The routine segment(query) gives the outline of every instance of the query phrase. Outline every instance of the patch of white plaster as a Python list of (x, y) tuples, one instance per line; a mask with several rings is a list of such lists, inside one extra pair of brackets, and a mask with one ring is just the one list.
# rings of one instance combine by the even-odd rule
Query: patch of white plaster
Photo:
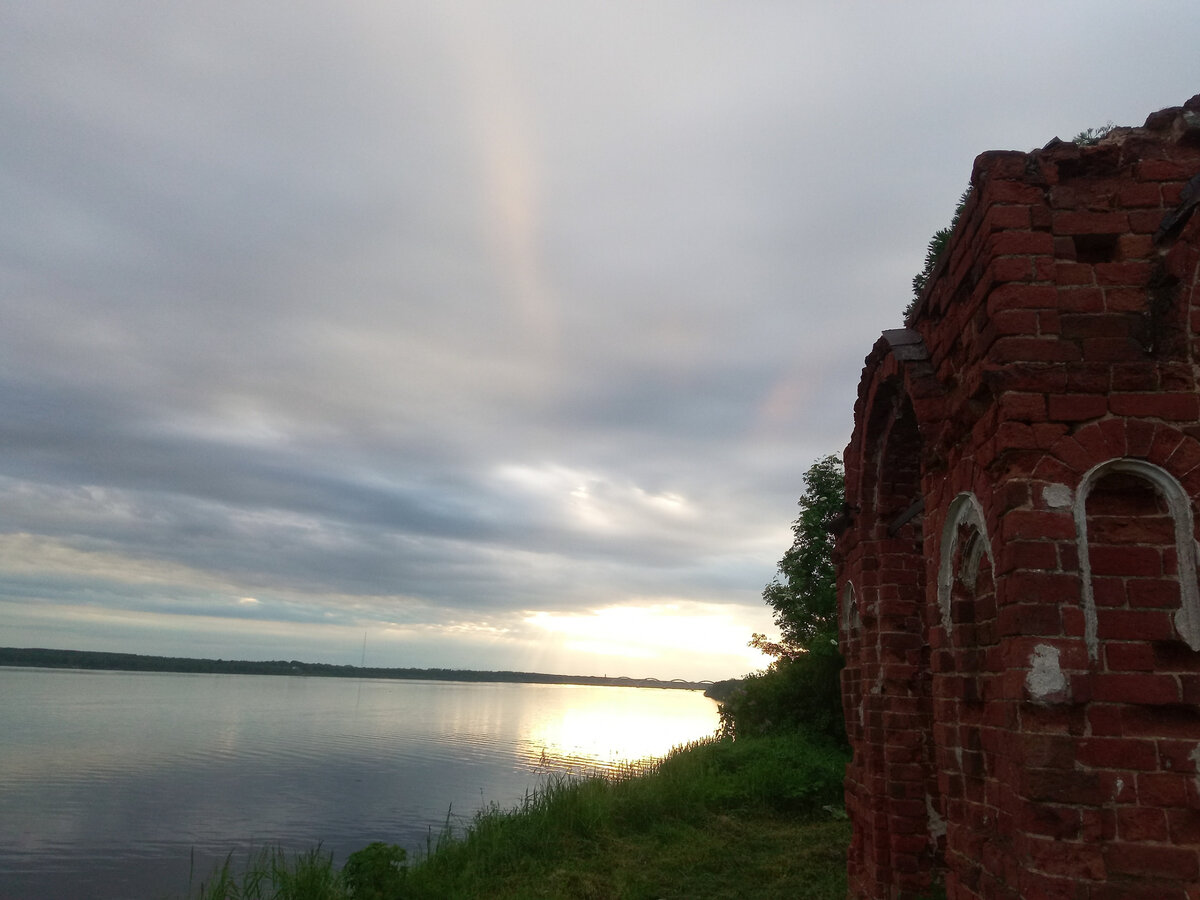
[(1195, 764), (1196, 770), (1193, 779), (1198, 791), (1200, 791), (1200, 744), (1197, 744), (1193, 749), (1189, 755), (1189, 759)]
[(871, 688), (871, 693), (877, 695), (882, 694), (883, 690), (884, 675), (882, 669), (879, 669), (874, 683)]
[(939, 838), (945, 836), (947, 831), (947, 825), (945, 820), (938, 811), (931, 795), (927, 793), (926, 798), (928, 829), (931, 840), (936, 843)]
[(1046, 702), (1052, 695), (1063, 693), (1067, 686), (1067, 682), (1060, 665), (1060, 649), (1046, 644), (1039, 644), (1034, 649), (1030, 657), (1030, 668), (1026, 678), (1026, 687), (1033, 700)]
[(1125, 786), (1124, 780), (1118, 777), (1115, 783), (1115, 788), (1113, 798), (1114, 802), (1118, 799)]
[(1073, 502), (1072, 491), (1066, 484), (1047, 484), (1043, 489), (1042, 494), (1043, 501), (1048, 508), (1057, 509), (1070, 507)]

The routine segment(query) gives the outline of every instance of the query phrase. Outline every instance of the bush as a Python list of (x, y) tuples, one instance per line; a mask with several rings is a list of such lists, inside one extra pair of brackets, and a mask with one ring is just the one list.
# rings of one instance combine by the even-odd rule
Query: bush
[(350, 854), (342, 870), (342, 878), (353, 900), (394, 900), (400, 896), (406, 873), (406, 851), (397, 845), (374, 842), (362, 849)]
[(816, 642), (808, 652), (777, 660), (765, 671), (749, 675), (719, 708), (721, 734), (731, 737), (804, 732), (814, 736), (829, 738), (844, 746), (846, 741), (840, 689), (840, 671), (844, 662), (835, 647)]

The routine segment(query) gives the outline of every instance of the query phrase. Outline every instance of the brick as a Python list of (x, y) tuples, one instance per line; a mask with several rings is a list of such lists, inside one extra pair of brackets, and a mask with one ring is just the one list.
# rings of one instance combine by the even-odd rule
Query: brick
[(1033, 540), (1040, 539), (1075, 539), (1075, 524), (1070, 512), (1019, 509), (1010, 511), (1001, 521), (1001, 539), (1005, 541), (1023, 539)]
[(1140, 181), (1170, 181), (1174, 180), (1183, 181), (1195, 174), (1194, 168), (1180, 161), (1161, 159), (1145, 159), (1138, 163), (1135, 169), (1135, 176)]
[(1160, 550), (1154, 547), (1114, 545), (1096, 545), (1091, 542), (1089, 534), (1089, 557), (1093, 575), (1140, 576), (1158, 576), (1162, 574), (1162, 555)]
[(1139, 457), (1143, 458), (1147, 456), (1153, 443), (1157, 429), (1157, 424), (1138, 421), (1127, 422), (1126, 432), (1127, 448), (1127, 455), (1134, 457)]
[(1154, 439), (1148, 452), (1146, 458), (1161, 465), (1166, 462), (1185, 439), (1184, 435), (1172, 429), (1163, 427), (1156, 431)]
[(1136, 260), (1132, 261), (1100, 263), (1095, 264), (1094, 269), (1096, 281), (1100, 286), (1115, 285), (1135, 285), (1139, 287), (1146, 285), (1153, 271), (1153, 265), (1147, 261)]
[(1126, 422), (1122, 419), (1115, 418), (1101, 421), (1096, 426), (1104, 436), (1111, 450), (1113, 456), (1123, 456), (1127, 453), (1126, 432)]
[(1123, 734), (1122, 709), (1116, 705), (1095, 703), (1090, 706), (1087, 711), (1087, 717), (1088, 725), (1092, 734), (1098, 736), (1114, 736)]
[(997, 204), (990, 207), (984, 219), (983, 230), (989, 232), (1003, 230), (1028, 230), (1031, 226), (1030, 208), (1026, 205), (1001, 205)]
[(1200, 416), (1200, 397), (1193, 393), (1113, 393), (1109, 399), (1109, 408), (1116, 415), (1157, 418), (1172, 421), (1196, 421)]
[(1094, 575), (1092, 584), (1093, 594), (1093, 599), (1097, 607), (1127, 607), (1127, 597), (1124, 578), (1099, 576)]
[(1100, 284), (1104, 299), (1104, 311), (1111, 313), (1134, 314), (1144, 317), (1148, 310), (1148, 299), (1144, 288), (1124, 286), (1109, 282)]
[(1156, 232), (1165, 215), (1162, 210), (1135, 210), (1130, 212), (1128, 216), (1130, 231), (1142, 234), (1151, 234)]
[(1096, 700), (1108, 702), (1118, 702), (1148, 705), (1161, 705), (1177, 703), (1181, 701), (1179, 684), (1173, 676), (1162, 674), (1140, 673), (1097, 673), (1091, 677), (1093, 696)]
[[(1185, 889), (1177, 882), (1168, 880), (1115, 878), (1111, 882), (1092, 886), (1087, 896), (1088, 900), (1192, 900), (1191, 896), (1183, 893)], [(1072, 900), (1080, 900), (1078, 896)]]
[(1041, 569), (1046, 570), (1056, 568), (1058, 563), (1058, 545), (1048, 541), (1013, 541), (1005, 544), (1000, 550), (1000, 568), (1004, 571), (1015, 569)]
[(1115, 778), (1106, 778), (1100, 773), (1092, 771), (1064, 771), (1057, 769), (1031, 769), (1024, 772), (1024, 791), (1030, 800), (1057, 803), (1098, 806), (1111, 800)]
[(1064, 338), (1075, 340), (1090, 338), (1128, 338), (1133, 332), (1138, 322), (1128, 315), (1101, 315), (1065, 314), (1060, 317), (1062, 334)]
[(1118, 240), (1118, 249), (1119, 259), (1126, 260), (1149, 257), (1154, 253), (1154, 244), (1152, 238), (1147, 235), (1124, 234)]
[[(1076, 740), (1068, 735), (1042, 735), (1025, 735), (1019, 739), (1022, 764), (1031, 768), (1049, 768), (1067, 770), (1073, 769), (1076, 752)], [(1153, 745), (1150, 745), (1152, 760), (1156, 759)]]
[(1099, 638), (1103, 640), (1169, 640), (1174, 638), (1174, 629), (1168, 615), (1164, 612), (1157, 610), (1136, 610), (1106, 609), (1099, 612), (1097, 630)]
[(1160, 761), (1160, 768), (1165, 771), (1181, 773), (1196, 773), (1196, 762), (1193, 756), (1196, 746), (1196, 742), (1165, 739), (1161, 739), (1156, 742)]
[(1200, 465), (1200, 446), (1192, 439), (1187, 439), (1179, 443), (1166, 461), (1165, 467), (1174, 472), (1186, 473)]
[(1123, 642), (1109, 641), (1104, 643), (1103, 650), (1104, 658), (1107, 669), (1114, 672), (1155, 671), (1155, 661), (1152, 647), (1148, 644), (1141, 642)]
[(1119, 709), (1120, 720), (1119, 725), (1121, 734), (1135, 736), (1185, 739), (1200, 743), (1200, 711), (1193, 706), (1175, 707), (1158, 707), (1124, 706)]
[(993, 261), (990, 271), (991, 278), (998, 283), (1028, 281), (1034, 276), (1033, 258), (1026, 256), (1015, 256), (1011, 257), (999, 257)]
[(986, 188), (986, 198), (993, 203), (1035, 204), (1039, 205), (1044, 201), (1041, 189), (1035, 186), (1016, 181), (990, 181)]
[(1077, 287), (1065, 287), (1060, 289), (1058, 308), (1064, 312), (1103, 312), (1106, 308), (1104, 291), (1096, 286), (1085, 285)]
[(1133, 842), (1150, 841), (1169, 841), (1169, 835), (1166, 815), (1163, 809), (1148, 807), (1127, 807), (1116, 809), (1118, 835), (1120, 840)]
[(1159, 186), (1154, 183), (1127, 183), (1119, 188), (1117, 194), (1117, 201), (1123, 207), (1153, 207), (1161, 205), (1162, 200)]
[(1071, 422), (1095, 419), (1108, 413), (1108, 397), (1096, 394), (1053, 394), (1048, 397), (1048, 415), (1051, 420)]
[[(1105, 545), (1129, 545), (1133, 544), (1154, 545), (1161, 549), (1169, 546), (1173, 547), (1175, 542), (1174, 519), (1164, 511), (1146, 510), (1129, 505), (1132, 501), (1126, 496), (1107, 497), (1098, 491), (1092, 491), (1087, 503), (1089, 542), (1099, 548)], [(1110, 500), (1115, 505), (1110, 508), (1108, 504)]]
[(1023, 811), (1021, 827), (1031, 834), (1046, 836), (1061, 840), (1078, 839), (1082, 821), (1080, 810), (1074, 807), (1045, 804), (1027, 806)]
[(1090, 264), (1084, 264), (1069, 262), (1059, 262), (1055, 268), (1054, 280), (1057, 285), (1064, 286), (1087, 286), (1096, 284), (1095, 272)]
[(1058, 291), (1053, 285), (1037, 285), (1020, 282), (1008, 282), (997, 285), (987, 297), (987, 312), (993, 316), (997, 311), (1009, 309), (1042, 309), (1053, 308), (1057, 305)]
[(1108, 843), (1103, 849), (1103, 859), (1109, 876), (1120, 875), (1186, 880), (1193, 879), (1200, 875), (1200, 861), (1194, 848), (1189, 848), (1117, 841)]
[(1006, 392), (1000, 396), (999, 401), (1000, 417), (1025, 421), (1044, 421), (1047, 416), (1047, 407), (1045, 395), (1040, 394), (1016, 392)]
[[(1053, 626), (1057, 632), (1059, 604), (1063, 599), (1079, 595), (1080, 580), (1077, 574), (1069, 573), (1026, 571), (1018, 571), (1007, 575), (997, 587), (1003, 602), (1009, 605), (1019, 604), (1026, 608), (1019, 611), (1045, 625)], [(1016, 633), (1045, 634), (1052, 632), (1036, 631), (1022, 631)], [(1049, 609), (1053, 616), (1041, 611), (1042, 608)], [(1000, 609), (1000, 615), (1004, 614), (1007, 609)]]
[(1142, 346), (1133, 338), (1090, 338), (1082, 340), (1081, 356), (1093, 361), (1117, 362), (1130, 361), (1143, 361), (1145, 356)]
[(991, 316), (988, 324), (990, 329), (997, 337), (1008, 335), (1024, 335), (1033, 336), (1038, 334), (1039, 328), (1038, 311), (1027, 309), (1005, 309), (994, 312)]
[(1029, 838), (1028, 851), (1030, 861), (1035, 868), (1043, 873), (1075, 879), (1102, 880), (1105, 876), (1105, 862), (1100, 848), (1080, 843), (1058, 841), (1041, 838)]
[(1053, 310), (1037, 310), (1038, 330), (1038, 334), (1043, 337), (1057, 335), (1061, 334), (1061, 317), (1057, 309)]
[(1008, 231), (995, 234), (987, 239), (984, 249), (984, 257), (1020, 255), (1054, 254), (1054, 240), (1051, 234), (1043, 232), (1033, 232)]
[(1139, 580), (1129, 581), (1126, 587), (1126, 593), (1130, 607), (1137, 608), (1159, 608), (1173, 610), (1180, 608), (1180, 588), (1178, 580), (1171, 578)]
[(1053, 215), (1053, 229), (1056, 234), (1121, 234), (1129, 229), (1128, 216), (1123, 212), (1091, 212), (1063, 211)]
[(1200, 810), (1192, 809), (1167, 809), (1166, 814), (1168, 822), (1169, 837), (1172, 842), (1185, 845), (1200, 846)]
[[(1111, 385), (1111, 379), (1112, 367), (1104, 364), (1083, 363), (1069, 364), (1066, 368), (1068, 393), (1108, 393)], [(1070, 316), (1062, 316), (1063, 320), (1070, 326)]]
[(1132, 740), (1127, 738), (1093, 737), (1075, 742), (1078, 761), (1086, 767), (1149, 771), (1155, 770), (1158, 766), (1158, 753), (1155, 743), (1150, 740)]

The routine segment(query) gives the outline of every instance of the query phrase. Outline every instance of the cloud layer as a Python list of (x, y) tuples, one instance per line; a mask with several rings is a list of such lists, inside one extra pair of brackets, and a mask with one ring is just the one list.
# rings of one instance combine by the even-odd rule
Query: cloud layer
[(949, 3), (922, 4), (371, 3), (210, 2), (190, 9), (146, 2), (46, 3), (0, 11), (0, 619), (9, 644), (357, 662), (364, 632), (376, 664), (530, 668), (721, 678), (755, 666), (745, 638), (770, 624), (758, 596), (786, 545), (804, 468), (845, 444), (861, 360), (881, 329), (897, 325), (928, 236), (947, 221), (978, 151), (1030, 147), (1109, 121), (1130, 125), (1195, 93), (1195, 4), (1011, 3), (1002, 12)]

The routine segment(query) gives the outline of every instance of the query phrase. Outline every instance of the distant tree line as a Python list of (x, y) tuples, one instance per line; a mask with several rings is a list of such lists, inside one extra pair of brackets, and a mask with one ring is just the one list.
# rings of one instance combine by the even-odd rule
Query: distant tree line
[(122, 653), (34, 648), (0, 648), (0, 666), (153, 672), (260, 675), (277, 675), (482, 682), (561, 684), (643, 687), (669, 689), (704, 690), (709, 684), (679, 680), (664, 681), (653, 678), (639, 678), (573, 675), (504, 671), (486, 671), (434, 668), (391, 668), (309, 663), (296, 660), (255, 661), (169, 657)]

